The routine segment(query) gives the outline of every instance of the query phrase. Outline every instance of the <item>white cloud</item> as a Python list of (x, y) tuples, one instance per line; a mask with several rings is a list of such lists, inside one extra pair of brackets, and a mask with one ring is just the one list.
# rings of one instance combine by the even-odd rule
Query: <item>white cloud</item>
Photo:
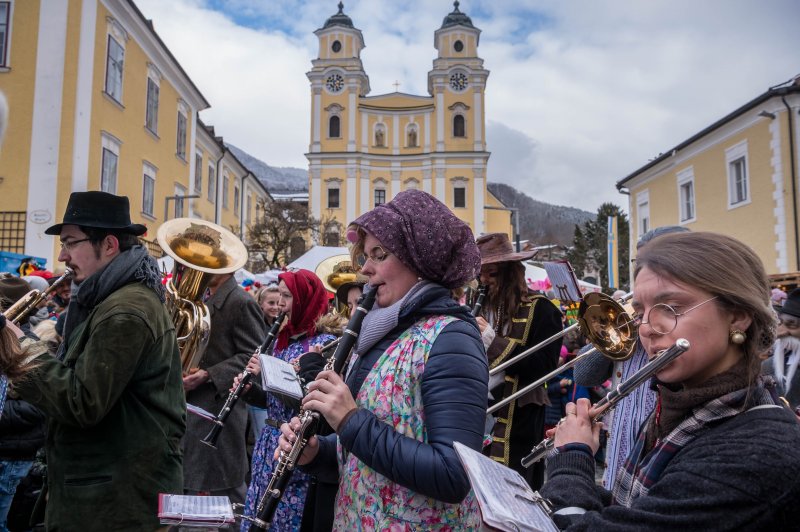
[[(760, 93), (800, 72), (796, 57), (800, 36), (796, 28), (800, 7), (794, 0), (772, 0), (758, 3), (746, 0), (676, 0), (622, 1), (482, 0), (461, 2), (461, 8), (481, 30), (480, 54), (491, 73), (487, 87), (487, 141), (492, 152), (488, 177), (534, 193), (538, 200), (595, 210), (602, 201), (627, 202), (614, 188), (615, 182)], [(310, 97), (306, 75), (318, 50), (314, 30), (336, 11), (335, 2), (316, 0), (170, 0), (135, 0), (146, 17), (154, 19), (155, 28), (213, 106), (200, 116), (231, 142), (272, 165), (306, 167), (304, 152), (308, 150)], [(403, 92), (427, 94), (427, 73), (434, 59), (433, 34), (452, 7), (450, 2), (363, 0), (345, 3), (345, 11), (363, 33), (367, 47), (361, 55), (375, 95), (393, 91), (397, 79)], [(210, 8), (221, 4), (225, 14)]]

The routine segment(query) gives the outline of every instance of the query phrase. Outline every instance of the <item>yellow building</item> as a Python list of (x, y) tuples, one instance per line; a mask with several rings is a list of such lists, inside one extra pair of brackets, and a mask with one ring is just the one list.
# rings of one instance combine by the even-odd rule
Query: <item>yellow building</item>
[(663, 154), (618, 182), (617, 189), (628, 195), (631, 226), (631, 249), (635, 250), (635, 240), (649, 229), (667, 225), (683, 225), (694, 231), (712, 231), (728, 234), (750, 245), (763, 261), (768, 273), (773, 274), (800, 271), (800, 249), (798, 245), (798, 216), (800, 187), (797, 173), (800, 96), (800, 77), (782, 86), (772, 88)]
[[(8, 96), (10, 121), (0, 161), (0, 249), (46, 258), (51, 269), (58, 254), (57, 241), (42, 232), (62, 216), (71, 191), (102, 190), (130, 197), (132, 219), (151, 228), (145, 238), (154, 241), (156, 228), (168, 217), (205, 214), (225, 227), (241, 226), (243, 211), (240, 206), (255, 200), (241, 197), (210, 209), (200, 200), (187, 207), (181, 197), (193, 194), (196, 180), (209, 170), (204, 153), (202, 168), (196, 168), (199, 143), (204, 130), (198, 125), (197, 113), (210, 105), (155, 32), (152, 22), (146, 19), (131, 0), (13, 0), (0, 2), (0, 89)], [(256, 181), (242, 165), (226, 154), (228, 182), (227, 198), (253, 191)], [(215, 197), (226, 198), (221, 179)]]
[(496, 231), (511, 233), (510, 213), (485, 207), (503, 207), (486, 189), (486, 170), (490, 153), (486, 150), (484, 90), (489, 73), (478, 54), (480, 30), (474, 27), (469, 17), (455, 8), (434, 33), (434, 46), (439, 52), (428, 75), (428, 97), (399, 93), (369, 96), (370, 84), (359, 55), (365, 46), (363, 36), (339, 3), (339, 12), (329, 18), (315, 33), (319, 41), (319, 53), (307, 75), (311, 85), (311, 130), (309, 152), (309, 213), (316, 218), (335, 218), (342, 227), (378, 204), (387, 202), (404, 189), (420, 189), (432, 194), (450, 207), (457, 216), (469, 224), (476, 235)]

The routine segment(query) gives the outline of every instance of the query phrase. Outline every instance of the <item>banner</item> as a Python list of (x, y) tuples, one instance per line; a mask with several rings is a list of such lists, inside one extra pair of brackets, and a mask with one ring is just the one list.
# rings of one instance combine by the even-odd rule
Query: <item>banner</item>
[(612, 288), (617, 288), (618, 286), (619, 275), (618, 268), (618, 248), (617, 225), (617, 216), (610, 216), (608, 219), (607, 235), (608, 251), (607, 249), (608, 261), (608, 272), (609, 278), (608, 286)]

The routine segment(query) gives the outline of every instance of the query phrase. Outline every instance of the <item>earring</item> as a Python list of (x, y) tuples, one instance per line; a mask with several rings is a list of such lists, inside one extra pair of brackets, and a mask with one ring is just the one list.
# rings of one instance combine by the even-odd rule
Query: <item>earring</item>
[(732, 329), (729, 334), (730, 342), (735, 345), (740, 345), (744, 343), (747, 337), (745, 332), (738, 329)]

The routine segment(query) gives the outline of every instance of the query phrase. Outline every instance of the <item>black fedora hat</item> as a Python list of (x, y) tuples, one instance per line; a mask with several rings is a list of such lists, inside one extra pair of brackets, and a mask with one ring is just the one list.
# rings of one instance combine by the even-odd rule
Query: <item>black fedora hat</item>
[(75, 225), (96, 228), (117, 230), (130, 233), (137, 236), (144, 234), (147, 230), (144, 225), (131, 223), (129, 201), (127, 196), (117, 196), (106, 192), (96, 191), (74, 192), (70, 195), (63, 221), (46, 229), (45, 233), (49, 235), (59, 235), (64, 225)]

